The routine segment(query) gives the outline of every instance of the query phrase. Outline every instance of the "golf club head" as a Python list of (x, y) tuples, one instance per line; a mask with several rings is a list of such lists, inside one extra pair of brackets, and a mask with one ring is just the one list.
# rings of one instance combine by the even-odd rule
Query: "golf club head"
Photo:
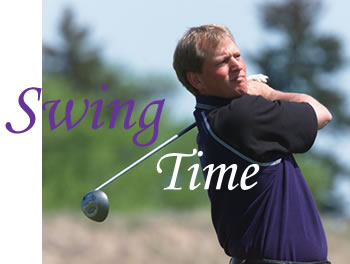
[(105, 220), (108, 214), (109, 210), (109, 203), (107, 195), (102, 191), (100, 190), (94, 190), (89, 192), (82, 198), (81, 207), (82, 210), (85, 215), (92, 220), (97, 222), (101, 222)]

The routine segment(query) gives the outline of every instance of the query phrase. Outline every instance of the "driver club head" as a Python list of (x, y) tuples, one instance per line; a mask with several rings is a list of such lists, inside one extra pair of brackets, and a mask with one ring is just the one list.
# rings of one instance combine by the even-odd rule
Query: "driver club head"
[(95, 190), (88, 192), (82, 199), (81, 204), (81, 208), (84, 214), (90, 219), (97, 222), (101, 222), (105, 220), (108, 214), (109, 210), (109, 203), (107, 195), (102, 191), (100, 190)]

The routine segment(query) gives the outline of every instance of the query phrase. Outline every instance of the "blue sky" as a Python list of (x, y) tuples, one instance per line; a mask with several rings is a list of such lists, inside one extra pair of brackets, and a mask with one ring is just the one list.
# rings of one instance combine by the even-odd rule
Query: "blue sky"
[[(259, 14), (257, 5), (265, 1), (260, 0), (242, 1), (217, 1), (214, 5), (212, 1), (188, 1), (184, 0), (170, 1), (151, 0), (147, 1), (100, 1), (66, 0), (43, 0), (43, 40), (50, 42), (57, 40), (57, 24), (65, 6), (70, 6), (74, 8), (79, 22), (90, 27), (93, 31), (93, 41), (103, 48), (105, 57), (113, 61), (123, 61), (135, 70), (146, 71), (153, 70), (173, 74), (171, 66), (173, 51), (177, 41), (188, 27), (197, 25), (210, 23), (223, 24), (229, 27), (234, 35), (242, 51), (253, 51), (268, 42), (279, 40), (277, 39), (268, 39), (258, 18)], [(334, 1), (328, 0), (324, 2), (324, 9), (319, 21), (319, 29), (323, 31), (336, 34), (345, 41), (344, 46), (350, 42), (350, 32), (344, 23), (349, 20), (346, 10), (350, 10), (350, 2), (343, 0)], [(348, 58), (350, 50), (345, 50)]]

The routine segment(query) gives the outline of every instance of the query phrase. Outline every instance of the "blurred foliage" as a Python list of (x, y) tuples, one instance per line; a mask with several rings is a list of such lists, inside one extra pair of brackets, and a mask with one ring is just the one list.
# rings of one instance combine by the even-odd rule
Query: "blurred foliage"
[[(269, 76), (269, 85), (276, 89), (289, 92), (299, 92), (309, 94), (325, 105), (332, 112), (333, 120), (326, 130), (334, 135), (343, 131), (350, 125), (350, 117), (346, 111), (345, 96), (338, 86), (336, 79), (331, 77), (345, 64), (343, 48), (337, 36), (318, 32), (317, 27), (317, 22), (322, 9), (322, 2), (318, 0), (285, 0), (281, 1), (270, 1), (259, 5), (259, 14), (262, 22), (266, 29), (282, 38), (282, 44), (270, 46), (266, 45), (254, 54), (250, 55), (251, 61), (255, 63), (262, 72)], [(334, 182), (335, 177), (341, 173), (346, 173), (346, 169), (329, 153), (324, 154), (312, 152), (312, 157), (300, 159), (300, 165), (302, 169), (320, 209), (329, 210), (340, 210), (339, 204), (330, 195), (331, 187)], [(321, 199), (320, 194), (328, 198)]]
[(105, 84), (112, 88), (108, 91), (109, 95), (122, 101), (123, 102), (130, 99), (138, 99), (149, 100), (151, 95), (156, 95), (160, 98), (174, 91), (175, 84), (171, 82), (167, 76), (153, 75), (145, 77), (143, 76), (136, 76), (124, 69), (123, 65), (109, 65), (103, 61), (100, 49), (91, 44), (91, 36), (89, 29), (79, 25), (74, 19), (74, 12), (69, 8), (64, 10), (59, 32), (62, 41), (54, 45), (43, 43), (43, 68), (44, 78), (47, 77), (65, 80), (71, 90), (78, 91), (85, 95), (88, 94), (94, 94), (101, 86)]
[[(88, 99), (90, 105), (98, 99), (103, 99), (103, 106), (99, 118), (99, 123), (105, 121), (104, 125), (97, 129), (92, 129), (92, 122), (95, 112), (95, 107), (89, 107), (86, 115), (76, 127), (68, 131), (65, 123), (51, 131), (48, 114), (52, 104), (48, 104), (43, 112), (43, 210), (61, 208), (80, 210), (80, 201), (84, 194), (100, 185), (189, 124), (178, 124), (166, 121), (170, 119), (167, 110), (167, 100), (171, 98), (175, 86), (167, 76), (156, 75), (138, 76), (125, 72), (122, 67), (111, 66), (104, 63), (98, 49), (89, 45), (89, 29), (76, 25), (72, 11), (68, 9), (64, 13), (60, 28), (63, 44), (56, 46), (44, 44), (43, 51), (44, 78), (43, 83), (43, 102), (54, 100), (61, 100), (55, 113), (56, 124), (64, 118), (66, 104), (71, 99), (74, 103), (71, 116), (73, 124), (83, 115), (85, 107), (83, 99)], [(195, 129), (140, 164), (103, 189), (109, 196), (111, 209), (128, 210), (135, 210), (167, 208), (179, 208), (183, 209), (196, 208), (209, 205), (207, 194), (203, 187), (189, 192), (189, 184), (192, 172), (186, 171), (192, 164), (200, 162), (198, 158), (185, 158), (181, 164), (176, 186), (184, 189), (180, 191), (163, 191), (169, 185), (175, 162), (175, 158), (164, 159), (161, 163), (163, 173), (159, 174), (156, 170), (157, 161), (166, 153), (191, 153), (196, 146), (195, 139)], [(145, 107), (154, 100), (159, 100), (166, 99), (161, 117), (158, 138), (155, 143), (148, 147), (140, 147), (133, 144), (132, 137), (140, 130), (139, 119)], [(114, 128), (109, 128), (109, 121), (111, 117), (111, 108), (106, 107), (114, 100), (120, 100), (120, 105), (131, 98), (135, 103), (130, 123), (135, 122), (137, 124), (128, 130), (124, 129), (125, 112), (124, 108), (118, 112), (117, 120)], [(141, 133), (139, 142), (148, 142), (152, 135), (152, 127)], [(147, 111), (146, 123), (154, 120), (155, 110), (151, 108)], [(204, 184), (203, 176), (200, 172), (196, 180)], [(101, 90), (102, 85), (108, 85), (106, 92)]]
[(306, 154), (299, 154), (295, 155), (296, 160), (304, 175), (311, 192), (316, 203), (319, 209), (323, 211), (331, 211), (335, 210), (336, 206), (333, 199), (330, 194), (329, 190), (332, 183), (332, 164), (330, 164), (327, 158), (322, 158), (308, 153)]
[(112, 73), (106, 70), (101, 58), (100, 51), (98, 48), (89, 46), (88, 40), (89, 32), (87, 28), (77, 26), (74, 20), (74, 14), (71, 9), (65, 9), (62, 21), (60, 25), (60, 32), (63, 42), (59, 47), (52, 46), (47, 44), (43, 45), (44, 60), (43, 65), (44, 73), (56, 73), (63, 76), (70, 81), (71, 85), (76, 89), (86, 90), (87, 89), (93, 89), (97, 86), (101, 85), (101, 81), (109, 83), (118, 84), (120, 77), (116, 73)]

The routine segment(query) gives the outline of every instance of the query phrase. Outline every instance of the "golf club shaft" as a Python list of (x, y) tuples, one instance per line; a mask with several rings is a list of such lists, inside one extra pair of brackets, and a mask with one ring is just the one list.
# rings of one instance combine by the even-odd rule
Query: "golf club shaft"
[(195, 122), (189, 126), (178, 133), (148, 153), (139, 159), (117, 174), (95, 189), (95, 190), (99, 190), (115, 180), (122, 175), (137, 165), (141, 162), (149, 157), (172, 142), (173, 141), (189, 131), (196, 126), (196, 123)]

